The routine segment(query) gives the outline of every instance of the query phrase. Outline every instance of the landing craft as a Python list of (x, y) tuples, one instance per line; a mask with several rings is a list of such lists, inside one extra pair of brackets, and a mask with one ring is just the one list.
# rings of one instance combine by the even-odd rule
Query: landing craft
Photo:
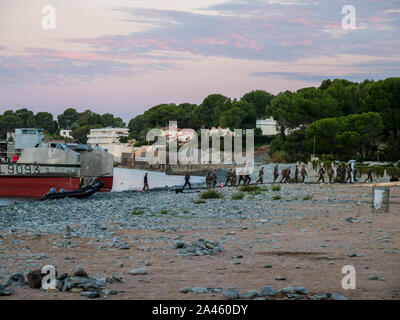
[(112, 190), (113, 180), (113, 156), (99, 147), (93, 147), (89, 145), (71, 144), (59, 143), (54, 147), (45, 142), (34, 148), (27, 148), (23, 150), (21, 155), (16, 162), (0, 164), (0, 197), (16, 197), (39, 198), (48, 193), (51, 188), (55, 188), (57, 192), (61, 189), (67, 191), (72, 191), (89, 186), (97, 181), (101, 181), (105, 184), (98, 192), (108, 192)]

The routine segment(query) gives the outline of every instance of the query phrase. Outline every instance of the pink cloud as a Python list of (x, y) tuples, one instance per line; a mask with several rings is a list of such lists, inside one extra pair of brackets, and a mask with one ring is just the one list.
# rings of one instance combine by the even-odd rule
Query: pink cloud
[(298, 46), (304, 46), (308, 47), (312, 46), (313, 42), (312, 40), (305, 40), (303, 41), (284, 41), (280, 42), (281, 45), (285, 47)]
[(374, 23), (378, 24), (386, 20), (384, 19), (386, 18), (382, 17), (374, 16), (376, 17), (371, 17), (370, 20)]
[(220, 39), (208, 38), (203, 38), (199, 39), (192, 41), (197, 44), (206, 45), (224, 45), (228, 44), (228, 41)]
[(291, 19), (288, 21), (298, 23), (302, 25), (310, 26), (314, 24), (309, 20), (305, 18), (293, 18), (295, 19)]
[(262, 47), (256, 44), (258, 43), (254, 40), (252, 40), (247, 37), (243, 35), (238, 34), (234, 34), (230, 36), (237, 41), (233, 42), (235, 46), (241, 48), (246, 48), (256, 50), (256, 51), (261, 50)]

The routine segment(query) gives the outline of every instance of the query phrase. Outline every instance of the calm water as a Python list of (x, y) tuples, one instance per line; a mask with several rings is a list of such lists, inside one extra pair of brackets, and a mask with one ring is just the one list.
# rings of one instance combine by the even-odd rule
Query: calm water
[[(138, 190), (143, 187), (143, 179), (146, 172), (148, 173), (148, 181), (150, 189), (160, 187), (182, 186), (184, 183), (184, 176), (180, 176), (166, 175), (165, 173), (148, 171), (134, 169), (114, 168), (114, 176), (113, 191)], [(205, 183), (205, 177), (196, 176), (192, 176), (190, 180), (191, 183)]]

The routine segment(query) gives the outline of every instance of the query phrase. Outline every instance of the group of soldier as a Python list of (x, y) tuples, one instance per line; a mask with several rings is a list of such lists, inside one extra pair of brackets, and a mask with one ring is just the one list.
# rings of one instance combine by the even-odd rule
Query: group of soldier
[[(335, 173), (332, 167), (329, 167), (326, 172), (323, 166), (319, 169), (318, 174), (319, 178), (318, 183), (322, 182), (325, 183), (325, 175), (327, 174), (329, 178), (329, 183), (337, 182), (346, 184), (348, 181), (353, 182), (358, 182), (357, 176), (358, 172), (356, 168), (350, 165), (340, 164), (336, 170), (336, 180), (335, 177)], [(241, 182), (245, 185), (249, 185), (251, 181), (251, 177), (248, 170), (239, 172), (239, 179), (237, 179), (237, 174), (236, 169), (230, 169), (227, 174), (224, 186), (228, 186), (229, 182), (231, 186), (240, 186)], [(296, 165), (294, 175), (294, 183), (304, 183), (307, 176), (306, 166), (303, 164), (300, 170), (298, 165)], [(215, 188), (217, 184), (217, 172), (215, 169), (212, 174), (209, 171), (206, 178), (207, 189)], [(288, 183), (292, 182), (291, 175), (291, 167), (287, 167), (281, 170), (281, 179), (278, 183)], [(373, 182), (373, 170), (371, 166), (367, 171), (367, 177), (364, 182)], [(264, 184), (264, 166), (259, 171), (259, 178), (256, 182), (257, 185), (259, 183)], [(273, 183), (277, 183), (279, 176), (279, 166), (277, 163), (274, 168), (274, 176)], [(149, 190), (148, 177), (148, 173), (146, 173), (144, 177), (144, 182), (143, 191)], [(185, 175), (185, 183), (182, 190), (188, 185), (191, 190), (190, 175)], [(399, 179), (392, 177), (391, 181), (399, 181)], [(298, 178), (300, 174), (301, 179)]]
[[(321, 167), (318, 172), (319, 180), (318, 178), (318, 183), (322, 182), (325, 183), (325, 175), (327, 174), (329, 179), (329, 183), (340, 182), (338, 183), (358, 182), (357, 175), (358, 173), (356, 168), (352, 168), (350, 164), (347, 166), (344, 164), (340, 164), (336, 171), (336, 180), (335, 177), (335, 173), (332, 167), (329, 167), (326, 172), (324, 167)], [(245, 172), (241, 171), (237, 177), (236, 169), (230, 169), (227, 174), (224, 186), (239, 186), (243, 181), (243, 185), (249, 185), (251, 181), (251, 177), (248, 171)], [(289, 183), (293, 181), (291, 176), (292, 172), (291, 167), (287, 167), (281, 170), (281, 178), (278, 182), (279, 174), (279, 166), (277, 163), (274, 168), (274, 176), (273, 183)], [(304, 183), (307, 176), (307, 171), (305, 165), (303, 164), (300, 169), (297, 164), (294, 171), (294, 183)], [(209, 172), (206, 178), (207, 189), (215, 188), (217, 184), (217, 173), (215, 170), (212, 174)], [(259, 183), (264, 184), (264, 166), (259, 171), (259, 178), (256, 182), (257, 185)], [(373, 172), (372, 167), (367, 170), (368, 176), (364, 182), (373, 182), (373, 178), (372, 176)]]
[[(358, 171), (356, 167), (353, 168), (350, 163), (347, 167), (344, 163), (338, 166), (336, 173), (336, 182), (342, 183), (346, 184), (348, 182), (352, 183), (353, 181), (358, 183)], [(324, 168), (325, 167), (321, 167), (318, 172), (319, 177), (318, 182), (319, 184), (321, 180), (325, 184), (325, 174), (327, 173), (329, 179), (329, 183), (335, 183), (335, 174), (333, 168), (329, 166), (326, 173)], [(367, 171), (367, 177), (364, 182), (364, 183), (368, 181), (372, 183), (373, 181), (373, 170), (371, 166)]]
[[(228, 186), (229, 182), (231, 186), (239, 186), (243, 181), (243, 185), (249, 185), (251, 181), (251, 177), (248, 171), (244, 172), (242, 170), (239, 174), (239, 178), (237, 180), (237, 176), (236, 169), (230, 169), (227, 174), (225, 184), (223, 185)], [(209, 172), (206, 178), (207, 189), (214, 188), (216, 187), (217, 183), (217, 173), (215, 170), (211, 175)], [(262, 171), (262, 177), (263, 175), (263, 167), (260, 171), (260, 175)]]
[[(297, 166), (296, 164), (294, 175), (294, 182), (297, 183), (299, 182), (304, 183), (307, 172), (304, 164), (301, 169), (300, 171), (298, 164)], [(290, 183), (291, 181), (291, 169), (292, 168), (288, 167), (284, 169), (282, 169), (281, 173), (282, 179), (281, 177), (280, 183)], [(274, 183), (278, 181), (279, 175), (279, 168), (278, 164), (276, 164), (274, 170)], [(301, 176), (301, 180), (299, 180), (299, 172)]]
[[(243, 185), (249, 185), (251, 181), (251, 177), (248, 171), (242, 171), (237, 175), (236, 169), (230, 169), (227, 174), (224, 186), (240, 186), (243, 181)], [(215, 188), (217, 184), (217, 174), (215, 170), (212, 174), (208, 173), (206, 179), (207, 189)], [(301, 181), (303, 183), (307, 174), (304, 164), (300, 172), (300, 170), (296, 164), (295, 175), (295, 182), (299, 182), (299, 173), (301, 173), (302, 178)], [(291, 171), (290, 167), (286, 167), (288, 168), (282, 170), (282, 178), (280, 182), (291, 182), (291, 176), (290, 178)], [(264, 184), (264, 166), (259, 171), (259, 178), (256, 182), (257, 185), (259, 183)], [(274, 183), (276, 182), (279, 176), (279, 168), (277, 164), (274, 169)]]

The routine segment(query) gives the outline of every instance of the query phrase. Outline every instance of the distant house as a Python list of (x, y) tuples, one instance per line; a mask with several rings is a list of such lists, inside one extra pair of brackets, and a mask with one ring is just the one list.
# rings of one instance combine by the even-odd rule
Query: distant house
[[(262, 135), (267, 136), (274, 136), (280, 133), (277, 129), (277, 121), (272, 118), (271, 116), (271, 118), (263, 120), (257, 120), (256, 123), (256, 127), (261, 129), (262, 131)], [(294, 131), (299, 129), (300, 128), (297, 128), (293, 129), (285, 129), (285, 133), (286, 135), (290, 134)]]
[(133, 150), (134, 156), (134, 161), (137, 162), (147, 162), (147, 156), (148, 150), (152, 147), (150, 146), (147, 145), (143, 146), (134, 148), (134, 152)]
[(196, 131), (192, 129), (170, 128), (172, 127), (167, 126), (167, 127), (162, 128), (162, 133), (165, 138), (167, 143), (171, 140), (177, 140), (180, 144), (184, 144), (191, 140), (192, 138), (196, 136)]
[(107, 152), (113, 155), (115, 162), (121, 162), (123, 153), (132, 153), (133, 149), (132, 145), (125, 143), (121, 143), (120, 140), (121, 137), (129, 137), (129, 128), (103, 128), (101, 129), (91, 129), (89, 134), (87, 143), (93, 146), (99, 146), (103, 148)]
[(217, 127), (219, 128), (213, 127), (210, 130), (210, 135), (218, 135), (222, 137), (228, 135), (232, 136), (233, 137), (235, 136), (235, 132), (231, 131), (229, 128), (225, 128)]
[(266, 136), (273, 136), (278, 134), (279, 133), (276, 128), (277, 126), (277, 122), (272, 118), (268, 118), (270, 119), (261, 120), (257, 120), (256, 123), (256, 127), (261, 129), (262, 130), (262, 134)]
[(61, 137), (68, 138), (72, 139), (73, 138), (71, 134), (72, 130), (60, 130), (59, 134)]

